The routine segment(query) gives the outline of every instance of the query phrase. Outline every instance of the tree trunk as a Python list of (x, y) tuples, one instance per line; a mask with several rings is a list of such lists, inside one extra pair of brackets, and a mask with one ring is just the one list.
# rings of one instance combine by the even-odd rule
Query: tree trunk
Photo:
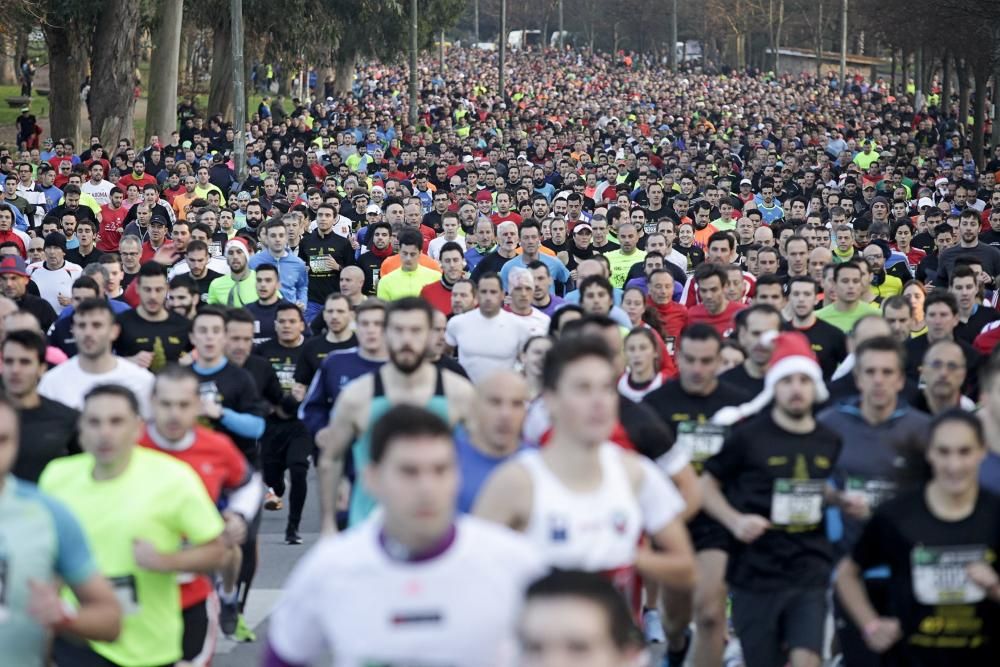
[(901, 66), (902, 88), (902, 97), (908, 95), (908, 91), (910, 78), (909, 55), (908, 51), (905, 49), (901, 49)]
[(81, 106), (80, 89), (83, 81), (88, 60), (89, 33), (72, 27), (68, 29), (55, 25), (43, 25), (49, 56), (50, 93), (49, 97), (50, 109), (49, 120), (51, 137), (73, 140), (76, 147), (80, 145)]
[(153, 134), (165, 139), (177, 128), (176, 114), (180, 50), (182, 29), (183, 0), (160, 0), (157, 9), (157, 22), (153, 39), (154, 48), (150, 66), (149, 92), (146, 119), (146, 142)]
[(16, 41), (14, 37), (8, 34), (4, 34), (0, 36), (0, 85), (15, 85), (17, 82), (17, 69), (19, 56)]
[(991, 125), (991, 150), (996, 148), (1000, 143), (1000, 66), (993, 74), (993, 102), (994, 106), (993, 113), (993, 117)]
[(232, 118), (233, 110), (233, 71), (234, 67), (232, 54), (229, 17), (226, 11), (213, 30), (213, 49), (211, 75), (209, 92), (208, 111), (210, 115), (221, 114), (225, 120)]
[(104, 146), (116, 146), (121, 138), (134, 138), (133, 120), (135, 105), (136, 70), (138, 65), (139, 41), (140, 3), (129, 0), (108, 0), (99, 18), (93, 42), (93, 66), (91, 96), (91, 134), (99, 136)]
[(343, 59), (338, 58), (335, 67), (335, 90), (338, 96), (345, 96), (349, 95), (352, 89), (353, 79), (357, 58), (356, 53)]
[(958, 123), (958, 128), (964, 137), (967, 134), (968, 124), (970, 88), (967, 68), (964, 59), (956, 59), (956, 71), (958, 84), (959, 98)]
[(973, 71), (975, 90), (974, 120), (972, 134), (972, 152), (978, 168), (982, 168), (984, 164), (984, 137), (986, 108), (987, 88), (990, 78), (990, 71), (985, 61), (976, 64)]
[(941, 101), (940, 105), (945, 118), (950, 117), (952, 80), (951, 75), (951, 56), (949, 52), (945, 51), (942, 57)]

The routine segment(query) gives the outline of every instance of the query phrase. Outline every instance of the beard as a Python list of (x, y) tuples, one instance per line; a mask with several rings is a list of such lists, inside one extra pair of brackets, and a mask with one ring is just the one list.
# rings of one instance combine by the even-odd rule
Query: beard
[(399, 350), (394, 350), (390, 348), (389, 353), (390, 361), (395, 368), (406, 375), (411, 375), (421, 367), (426, 356), (426, 350), (421, 354), (407, 348), (403, 348)]

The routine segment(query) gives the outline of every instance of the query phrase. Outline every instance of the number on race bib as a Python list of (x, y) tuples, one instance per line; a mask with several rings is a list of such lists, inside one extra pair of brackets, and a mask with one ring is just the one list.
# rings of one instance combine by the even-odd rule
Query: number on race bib
[(138, 600), (136, 581), (134, 575), (126, 575), (122, 576), (109, 578), (111, 584), (121, 606), (123, 615), (132, 615), (140, 612), (140, 606)]
[(685, 421), (678, 424), (677, 444), (689, 452), (690, 458), (693, 462), (703, 462), (718, 453), (722, 447), (728, 432), (727, 427), (721, 425), (706, 423), (698, 423), (691, 421)]
[(824, 481), (818, 480), (775, 479), (773, 487), (771, 510), (771, 520), (775, 525), (793, 527), (813, 526), (820, 523), (822, 516)]
[(914, 596), (919, 603), (926, 605), (972, 604), (985, 600), (985, 591), (968, 577), (967, 565), (985, 560), (986, 548), (982, 546), (961, 546), (931, 547), (918, 545), (911, 552), (912, 579)]
[(863, 495), (871, 512), (881, 504), (893, 498), (896, 494), (898, 486), (895, 482), (889, 480), (877, 479), (865, 479), (852, 477), (847, 479), (845, 490), (849, 493), (854, 493)]

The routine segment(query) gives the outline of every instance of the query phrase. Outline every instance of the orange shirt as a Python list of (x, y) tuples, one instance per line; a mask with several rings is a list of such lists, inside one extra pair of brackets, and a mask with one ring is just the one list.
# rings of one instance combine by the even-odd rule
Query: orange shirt
[[(397, 253), (386, 258), (383, 262), (380, 269), (380, 275), (383, 277), (397, 269), (401, 266), (401, 258)], [(432, 269), (440, 273), (442, 270), (440, 264), (425, 254), (421, 253), (419, 257), (419, 264)]]

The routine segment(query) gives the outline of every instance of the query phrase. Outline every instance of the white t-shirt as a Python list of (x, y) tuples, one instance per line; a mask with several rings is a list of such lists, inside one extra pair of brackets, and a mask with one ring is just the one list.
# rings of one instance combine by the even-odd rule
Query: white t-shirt
[[(429, 244), (427, 254), (437, 262), (440, 258), (440, 250), (448, 241), (443, 236), (433, 239)], [(466, 248), (466, 241), (464, 236), (459, 235), (453, 242), (458, 243), (465, 252)]]
[(110, 191), (115, 185), (104, 179), (96, 185), (89, 179), (81, 185), (81, 191), (90, 195), (96, 200), (98, 204), (102, 206), (110, 204)]
[(154, 380), (154, 375), (147, 370), (125, 359), (116, 358), (117, 366), (111, 372), (100, 374), (87, 373), (80, 368), (78, 355), (46, 372), (39, 383), (38, 390), (41, 395), (78, 410), (82, 409), (85, 396), (94, 386), (109, 384), (121, 385), (129, 389), (136, 395), (143, 418), (151, 418), (150, 401)]
[(27, 266), (27, 272), (31, 280), (37, 284), (40, 297), (49, 302), (58, 314), (65, 306), (59, 303), (58, 297), (60, 294), (70, 298), (73, 282), (82, 275), (82, 268), (77, 264), (66, 261), (61, 268), (53, 271), (46, 268), (45, 261), (33, 263)]
[[(344, 238), (349, 239), (353, 231), (353, 224), (351, 220), (345, 216), (339, 214), (332, 228), (333, 231)], [(309, 232), (315, 231), (318, 227), (318, 223), (314, 220), (309, 224)]]
[(282, 660), (296, 664), (312, 664), (327, 653), (333, 654), (333, 665), (357, 667), (372, 664), (418, 664), (478, 667), (511, 664), (514, 653), (514, 628), (525, 588), (546, 570), (540, 555), (523, 537), (503, 527), (469, 516), (457, 516), (455, 540), (442, 554), (416, 563), (391, 559), (380, 542), (381, 511), (364, 522), (342, 534), (324, 538), (295, 566), (269, 622), (269, 644)]
[[(224, 258), (220, 256), (218, 257), (210, 257), (207, 264), (207, 269), (214, 271), (222, 275), (227, 275), (231, 272), (228, 264)], [(168, 276), (171, 280), (175, 276), (179, 275), (190, 274), (190, 269), (185, 258), (176, 264), (169, 270)]]
[(454, 317), (448, 322), (445, 336), (447, 345), (458, 348), (458, 360), (472, 381), (477, 382), (493, 370), (513, 368), (523, 343), (531, 336), (529, 326), (517, 316), (507, 311), (502, 310), (493, 318), (486, 318), (478, 308)]
[(531, 336), (542, 336), (547, 335), (550, 323), (550, 317), (533, 306), (531, 313), (527, 315), (521, 315), (512, 312), (512, 314), (519, 318), (523, 324), (527, 327)]

